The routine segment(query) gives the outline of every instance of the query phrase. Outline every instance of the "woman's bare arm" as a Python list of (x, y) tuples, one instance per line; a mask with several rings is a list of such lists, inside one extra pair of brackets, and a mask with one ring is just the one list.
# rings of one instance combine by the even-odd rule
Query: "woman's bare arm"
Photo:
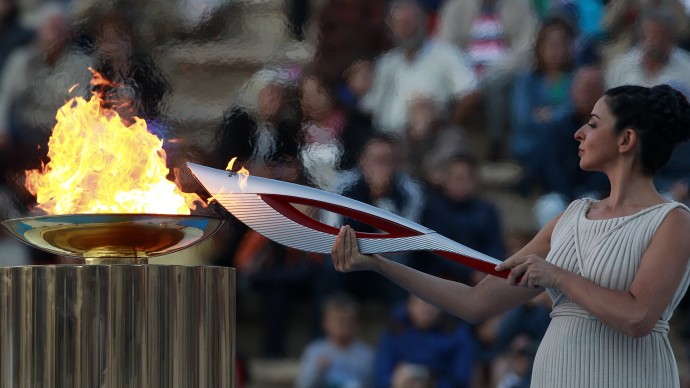
[(562, 278), (559, 288), (574, 301), (609, 326), (628, 335), (637, 337), (649, 334), (671, 301), (686, 271), (690, 254), (690, 213), (682, 209), (675, 209), (669, 213), (656, 232), (642, 258), (636, 275), (628, 291), (615, 291), (598, 286), (576, 274), (568, 273)]
[[(531, 289), (511, 286), (506, 280), (493, 276), (487, 276), (480, 283), (473, 287), (460, 283), (439, 278), (405, 266), (378, 255), (362, 255), (359, 251), (354, 231), (348, 226), (344, 226), (341, 230), (332, 251), (334, 266), (339, 271), (346, 272), (360, 270), (373, 270), (385, 276), (409, 292), (444, 310), (469, 322), (476, 323), (526, 302), (543, 292), (543, 289)], [(549, 252), (551, 235), (554, 226), (559, 216), (539, 232), (536, 237), (518, 252), (514, 256), (524, 256), (530, 254), (545, 256)]]
[(613, 290), (598, 285), (580, 275), (563, 270), (547, 262), (540, 257), (532, 256), (519, 257), (515, 256), (501, 264), (501, 268), (512, 268), (509, 283), (517, 283), (514, 279), (521, 277), (520, 285), (527, 289), (536, 284), (540, 286), (558, 288), (576, 303), (610, 327), (627, 335), (637, 337), (644, 336), (650, 333), (671, 301), (686, 271), (690, 254), (690, 213), (682, 209), (675, 209), (668, 214), (656, 232), (642, 258), (633, 282), (628, 290)]

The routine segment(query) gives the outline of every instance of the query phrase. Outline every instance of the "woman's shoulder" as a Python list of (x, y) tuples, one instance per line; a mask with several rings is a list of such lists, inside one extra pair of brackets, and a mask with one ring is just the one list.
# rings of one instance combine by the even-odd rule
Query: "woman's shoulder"
[(677, 232), (680, 231), (690, 231), (690, 208), (685, 204), (678, 202), (668, 202), (661, 206), (663, 221), (673, 224), (673, 230)]
[(570, 214), (575, 213), (580, 214), (581, 210), (588, 207), (598, 200), (591, 198), (580, 198), (572, 201), (566, 208), (562, 214)]
[(583, 210), (590, 206), (591, 203), (596, 201), (590, 198), (583, 198), (574, 200), (557, 216), (557, 220), (554, 226), (554, 231), (558, 229), (564, 225), (569, 229), (573, 222), (577, 222), (577, 221), (582, 214), (584, 214)]

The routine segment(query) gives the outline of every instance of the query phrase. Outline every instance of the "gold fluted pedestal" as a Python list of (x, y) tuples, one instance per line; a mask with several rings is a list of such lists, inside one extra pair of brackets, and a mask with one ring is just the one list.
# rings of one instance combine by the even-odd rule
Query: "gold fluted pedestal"
[(0, 388), (78, 387), (234, 387), (235, 341), (235, 272), (233, 268), (204, 266), (138, 265), (92, 265), (9, 266), (0, 270)]

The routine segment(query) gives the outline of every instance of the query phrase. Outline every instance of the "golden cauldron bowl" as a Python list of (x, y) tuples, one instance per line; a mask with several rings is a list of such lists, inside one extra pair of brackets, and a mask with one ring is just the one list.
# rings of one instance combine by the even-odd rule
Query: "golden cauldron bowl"
[(6, 220), (1, 223), (15, 236), (25, 243), (45, 251), (61, 256), (80, 258), (88, 264), (146, 264), (149, 258), (168, 254), (188, 248), (212, 236), (222, 225), (224, 221), (219, 218), (189, 215), (141, 214), (91, 214), (49, 215)]

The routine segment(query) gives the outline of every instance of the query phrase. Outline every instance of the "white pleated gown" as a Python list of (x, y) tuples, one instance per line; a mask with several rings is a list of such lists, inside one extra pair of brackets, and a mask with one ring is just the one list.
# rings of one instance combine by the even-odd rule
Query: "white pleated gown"
[[(547, 290), (553, 302), (552, 320), (539, 348), (535, 359), (531, 387), (589, 387), (651, 388), (679, 387), (679, 378), (675, 359), (668, 338), (668, 321), (688, 287), (689, 273), (687, 267), (683, 279), (670, 304), (664, 311), (651, 334), (640, 338), (629, 337), (608, 327), (556, 289)], [(578, 274), (604, 287), (617, 290), (628, 290), (635, 276), (640, 261), (654, 234), (668, 212), (683, 204), (671, 203), (656, 205), (633, 215), (605, 220), (588, 220), (586, 214), (593, 200), (583, 199), (570, 204), (555, 227), (547, 261)]]

